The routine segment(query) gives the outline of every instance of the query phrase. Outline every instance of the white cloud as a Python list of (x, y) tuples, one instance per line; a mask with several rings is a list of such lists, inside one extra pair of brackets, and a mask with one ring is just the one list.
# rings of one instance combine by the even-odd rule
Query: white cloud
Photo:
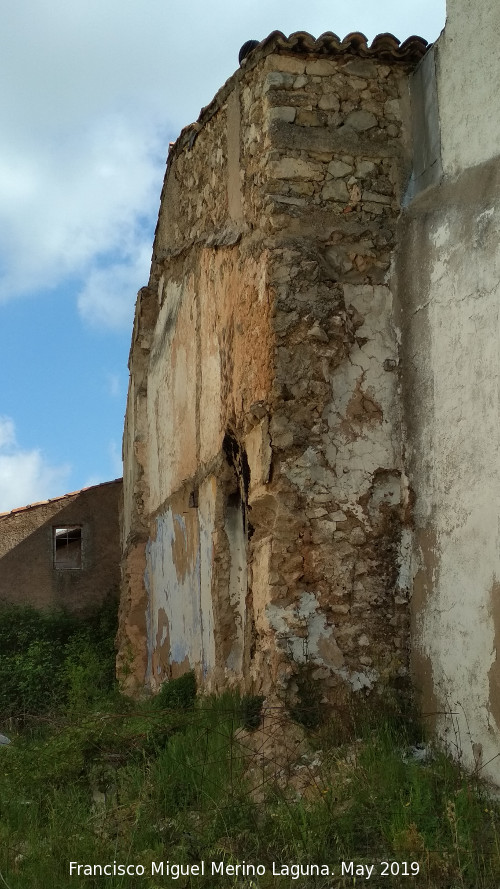
[(151, 258), (151, 244), (138, 241), (134, 250), (130, 247), (130, 253), (120, 261), (103, 267), (91, 269), (78, 296), (78, 307), (81, 315), (91, 325), (120, 329), (131, 329), (135, 301), (138, 289), (147, 283)]
[(55, 467), (48, 464), (39, 449), (23, 450), (16, 441), (14, 421), (8, 417), (0, 417), (0, 513), (14, 508), (61, 495), (64, 491), (70, 471), (69, 465)]
[[(20, 293), (48, 289), (75, 275), (83, 277), (82, 313), (87, 318), (86, 307), (91, 300), (100, 308), (95, 321), (114, 327), (130, 323), (133, 304), (138, 287), (147, 282), (152, 243), (144, 244), (144, 213), (157, 203), (161, 187), (160, 136), (153, 128), (146, 134), (134, 133), (129, 121), (116, 118), (93, 122), (85, 136), (69, 139), (63, 147), (41, 146), (36, 164), (33, 157), (17, 161), (18, 168), (24, 163), (24, 171), (18, 169), (14, 178), (9, 178), (10, 164), (0, 148), (0, 254), (3, 268), (0, 283), (0, 301)], [(99, 266), (111, 252), (115, 266), (104, 281)], [(124, 311), (123, 292), (128, 286), (128, 312)], [(105, 286), (99, 300), (96, 288), (111, 284), (113, 277), (114, 286)]]
[(157, 211), (168, 141), (193, 119), (237, 66), (238, 49), (249, 38), (261, 39), (274, 30), (308, 30), (316, 36), (329, 29), (343, 37), (348, 31), (363, 30), (371, 40), (376, 33), (389, 30), (403, 39), (415, 32), (434, 40), (444, 22), (444, 0), (381, 0), (377, 3), (355, 0), (348, 4), (322, 0), (305, 6), (302, 0), (241, 0), (237, 7), (228, 6), (227, 0), (192, 0), (189, 6), (179, 0), (129, 0), (125, 7), (117, 0), (18, 0), (5, 8), (0, 37), (0, 121), (3, 125), (0, 149), (0, 301), (49, 289), (75, 277), (83, 281), (78, 299), (82, 317), (113, 328), (130, 324), (130, 307), (138, 287), (146, 283), (149, 263), (144, 247), (144, 219), (148, 219), (148, 248)]
[(15, 428), (14, 423), (10, 417), (0, 416), (0, 450), (15, 445)]
[(113, 398), (118, 398), (121, 396), (122, 388), (120, 374), (112, 372), (108, 372), (106, 375), (107, 386), (109, 395)]

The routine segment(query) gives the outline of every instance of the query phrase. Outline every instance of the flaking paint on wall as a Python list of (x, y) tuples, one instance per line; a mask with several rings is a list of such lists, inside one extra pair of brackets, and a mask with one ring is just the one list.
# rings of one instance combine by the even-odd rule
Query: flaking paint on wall
[[(146, 551), (146, 585), (150, 604), (151, 622), (149, 644), (150, 673), (156, 683), (171, 676), (170, 665), (187, 663), (194, 665), (203, 665), (203, 651), (201, 645), (200, 585), (201, 581), (199, 550), (197, 544), (196, 516), (191, 517), (188, 534), (185, 516), (168, 509), (165, 513), (157, 517), (155, 538), (150, 539)], [(168, 632), (169, 651), (161, 651)]]

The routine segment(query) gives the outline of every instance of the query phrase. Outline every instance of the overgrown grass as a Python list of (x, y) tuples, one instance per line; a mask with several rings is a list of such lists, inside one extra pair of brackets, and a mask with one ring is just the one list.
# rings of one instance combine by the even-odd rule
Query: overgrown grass
[[(0, 884), (13, 889), (67, 889), (75, 886), (159, 889), (165, 886), (193, 887), (296, 887), (415, 886), (431, 889), (496, 889), (500, 884), (500, 810), (480, 785), (437, 750), (425, 764), (403, 755), (415, 739), (415, 727), (393, 717), (361, 720), (340, 744), (335, 726), (328, 722), (312, 730), (292, 726), (279, 712), (265, 710), (260, 721), (261, 698), (195, 698), (194, 676), (189, 674), (164, 687), (159, 696), (137, 704), (121, 698), (109, 683), (94, 696), (89, 689), (99, 685), (94, 658), (98, 636), (79, 631), (62, 643), (67, 653), (61, 660), (58, 705), (42, 716), (24, 718), (10, 745), (0, 748)], [(144, 867), (144, 875), (69, 875), (69, 863)], [(261, 864), (267, 871), (261, 875), (211, 875), (211, 862)], [(273, 861), (276, 868), (327, 864), (334, 874), (273, 876)], [(205, 874), (170, 878), (166, 862), (187, 866), (205, 862)], [(369, 881), (342, 871), (341, 862), (376, 866)], [(382, 877), (381, 861), (395, 862), (401, 873)], [(419, 864), (419, 876), (402, 876), (405, 862)], [(104, 631), (100, 640), (103, 670), (108, 662)], [(152, 862), (164, 862), (164, 873), (151, 874)]]
[(100, 696), (107, 696), (114, 685), (114, 638), (116, 633), (117, 609), (116, 600), (110, 597), (99, 610), (84, 620), (63, 611), (39, 611), (29, 606), (4, 605), (0, 607), (0, 718), (47, 714), (60, 711), (69, 701), (74, 710), (85, 709), (94, 704)]

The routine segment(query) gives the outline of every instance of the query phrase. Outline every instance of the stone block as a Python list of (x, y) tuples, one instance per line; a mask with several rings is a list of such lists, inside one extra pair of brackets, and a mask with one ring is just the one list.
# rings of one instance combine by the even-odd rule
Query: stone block
[(294, 74), (303, 74), (306, 66), (305, 60), (300, 59), (295, 56), (290, 56), (279, 54), (272, 54), (266, 58), (266, 67), (283, 72)]
[(370, 191), (363, 191), (362, 196), (363, 201), (366, 202), (366, 201), (384, 204), (389, 204), (392, 202), (390, 196)]
[(400, 108), (400, 104), (398, 99), (391, 99), (387, 100), (384, 106), (384, 112), (386, 116), (391, 116), (400, 119), (401, 113)]
[(338, 66), (334, 60), (324, 60), (313, 60), (306, 63), (305, 70), (308, 75), (326, 76), (336, 74)]
[(271, 89), (285, 89), (290, 88), (293, 86), (295, 78), (291, 74), (287, 74), (279, 71), (271, 71), (266, 77), (264, 81), (262, 92), (264, 95)]
[(345, 126), (357, 132), (364, 132), (378, 125), (377, 119), (372, 112), (363, 110), (354, 110), (348, 114), (345, 120)]
[(372, 202), (364, 201), (363, 204), (363, 208), (366, 213), (370, 213), (376, 216), (378, 215), (382, 215), (384, 211), (384, 205), (379, 202), (371, 201)]
[(345, 65), (343, 70), (347, 73), (353, 75), (364, 78), (371, 78), (376, 77), (377, 73), (376, 65), (370, 60), (355, 59), (355, 60), (349, 62)]
[(305, 75), (301, 74), (294, 79), (293, 86), (294, 89), (300, 89), (305, 86), (309, 81), (308, 82), (308, 77)]
[(330, 516), (331, 520), (340, 523), (347, 521), (347, 517), (345, 513), (340, 510), (338, 510), (330, 514)]
[(296, 121), (295, 121), (298, 126), (310, 126), (314, 127), (323, 126), (326, 121), (324, 114), (315, 110), (311, 110), (302, 108), (297, 111)]
[(374, 171), (376, 166), (374, 162), (366, 160), (356, 161), (356, 173), (359, 177), (363, 177), (367, 176)]
[(321, 193), (321, 197), (325, 200), (334, 200), (343, 202), (347, 202), (349, 199), (349, 193), (345, 182), (340, 180), (338, 181), (331, 181), (324, 186)]
[(337, 178), (341, 178), (346, 176), (352, 172), (352, 166), (339, 160), (333, 160), (328, 166), (328, 172), (332, 177)]
[(330, 111), (338, 111), (340, 107), (340, 101), (337, 95), (331, 93), (327, 93), (321, 97), (318, 102), (318, 106), (321, 110)]
[(297, 112), (296, 108), (289, 106), (274, 106), (268, 109), (267, 116), (269, 122), (276, 120), (284, 121), (292, 124), (296, 118)]
[(280, 179), (302, 179), (316, 181), (320, 180), (323, 176), (321, 165), (311, 163), (300, 158), (288, 157), (283, 157), (278, 161), (273, 162), (270, 166), (270, 174), (271, 178)]
[(328, 343), (329, 341), (329, 337), (320, 325), (316, 322), (308, 331), (308, 337), (315, 340), (319, 342)]

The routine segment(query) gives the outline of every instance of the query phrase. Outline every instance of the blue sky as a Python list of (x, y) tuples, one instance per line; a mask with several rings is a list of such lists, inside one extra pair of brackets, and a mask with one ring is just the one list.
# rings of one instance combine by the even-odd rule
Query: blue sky
[(248, 39), (261, 39), (273, 30), (307, 30), (316, 37), (328, 29), (343, 37), (351, 30), (363, 31), (370, 40), (379, 32), (390, 31), (402, 40), (415, 33), (434, 41), (444, 25), (446, 0), (355, 0), (339, 3), (332, 0), (242, 0), (238, 3), (167, 0), (19, 0), (4, 10), (0, 40), (0, 268), (0, 494), (0, 512), (121, 476), (121, 440), (128, 376), (127, 363), (135, 296), (148, 279), (152, 243), (168, 145), (237, 67), (238, 48)]

